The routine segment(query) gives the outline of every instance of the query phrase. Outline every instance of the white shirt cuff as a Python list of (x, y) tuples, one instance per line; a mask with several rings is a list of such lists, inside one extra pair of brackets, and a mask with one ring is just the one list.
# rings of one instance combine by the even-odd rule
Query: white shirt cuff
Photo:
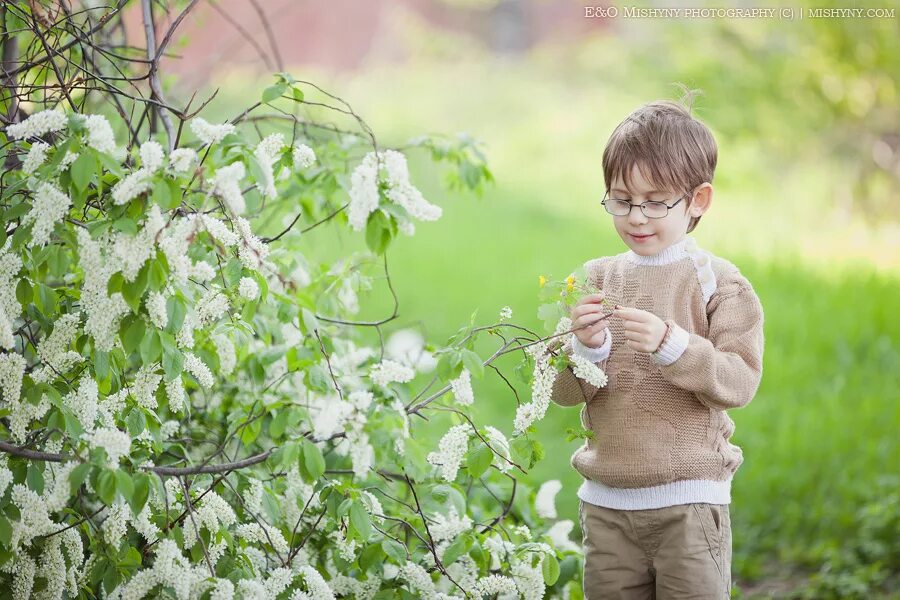
[(574, 353), (594, 363), (599, 362), (608, 358), (611, 350), (611, 333), (607, 329), (604, 344), (597, 348), (592, 348), (584, 345), (573, 332), (571, 335), (570, 340), (570, 345)]
[(685, 330), (673, 322), (670, 322), (671, 331), (669, 336), (665, 343), (655, 352), (651, 353), (651, 357), (656, 364), (664, 366), (672, 364), (683, 354), (687, 347), (690, 339), (690, 334)]

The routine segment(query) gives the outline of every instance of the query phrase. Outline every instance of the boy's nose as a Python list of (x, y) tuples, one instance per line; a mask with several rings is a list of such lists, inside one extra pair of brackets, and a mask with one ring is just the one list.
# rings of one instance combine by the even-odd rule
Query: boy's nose
[(648, 219), (643, 213), (639, 206), (633, 206), (628, 218), (630, 224), (641, 224), (646, 223)]

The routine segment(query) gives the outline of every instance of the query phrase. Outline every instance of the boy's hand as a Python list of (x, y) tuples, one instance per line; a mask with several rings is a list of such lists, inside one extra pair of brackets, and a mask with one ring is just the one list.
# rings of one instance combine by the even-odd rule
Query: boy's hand
[(608, 319), (598, 321), (605, 313), (601, 303), (605, 295), (602, 291), (598, 293), (585, 295), (572, 309), (571, 318), (574, 329), (586, 324), (592, 324), (574, 332), (579, 341), (584, 345), (591, 348), (597, 348), (603, 345), (608, 327)]
[(617, 306), (613, 313), (614, 317), (622, 318), (627, 346), (639, 352), (651, 353), (657, 350), (662, 342), (666, 332), (667, 326), (663, 320), (650, 312), (635, 308)]

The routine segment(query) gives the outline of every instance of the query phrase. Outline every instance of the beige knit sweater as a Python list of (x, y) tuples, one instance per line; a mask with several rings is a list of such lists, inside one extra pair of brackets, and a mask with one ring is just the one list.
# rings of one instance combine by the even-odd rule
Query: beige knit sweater
[(662, 348), (652, 355), (627, 348), (621, 319), (611, 318), (605, 344), (598, 349), (584, 347), (573, 335), (562, 344), (550, 344), (570, 355), (574, 351), (598, 364), (608, 375), (608, 385), (600, 389), (575, 376), (570, 366), (559, 373), (553, 386), (552, 401), (565, 407), (582, 404), (581, 421), (595, 435), (573, 454), (570, 463), (586, 479), (578, 493), (582, 500), (611, 508), (642, 509), (694, 502), (729, 503), (731, 478), (743, 461), (741, 448), (729, 442), (735, 425), (724, 410), (746, 406), (756, 393), (761, 379), (764, 341), (762, 306), (750, 283), (733, 264), (698, 248), (690, 235), (653, 256), (641, 256), (631, 251), (585, 262), (589, 282), (618, 304), (650, 311), (673, 327)]

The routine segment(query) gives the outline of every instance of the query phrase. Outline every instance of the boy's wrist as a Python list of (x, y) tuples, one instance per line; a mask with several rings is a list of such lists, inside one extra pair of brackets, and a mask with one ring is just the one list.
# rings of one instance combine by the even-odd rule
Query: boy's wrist
[(651, 355), (654, 362), (661, 366), (666, 366), (675, 362), (684, 352), (687, 348), (690, 338), (690, 334), (671, 319), (666, 319), (667, 331), (660, 346)]

